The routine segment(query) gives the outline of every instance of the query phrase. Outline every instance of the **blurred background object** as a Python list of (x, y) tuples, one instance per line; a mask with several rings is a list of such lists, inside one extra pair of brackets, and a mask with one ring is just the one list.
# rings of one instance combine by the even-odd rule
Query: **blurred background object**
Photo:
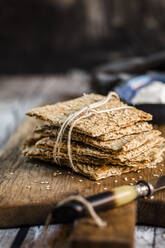
[(129, 0), (125, 1), (121, 0), (28, 0), (0, 0), (0, 74), (39, 73), (48, 73), (63, 72), (75, 67), (77, 67), (88, 70), (103, 62), (116, 60), (121, 57), (144, 56), (160, 51), (164, 49), (165, 39), (164, 29), (165, 23), (164, 13), (165, 7), (165, 0)]

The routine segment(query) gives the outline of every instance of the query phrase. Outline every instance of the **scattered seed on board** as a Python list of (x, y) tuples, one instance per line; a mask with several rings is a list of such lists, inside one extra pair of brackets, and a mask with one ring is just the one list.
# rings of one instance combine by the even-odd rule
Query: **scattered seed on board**
[(48, 184), (50, 182), (46, 181), (42, 181), (41, 184)]
[(135, 181), (135, 178), (132, 178), (132, 181)]
[(100, 182), (97, 182), (98, 185), (100, 185)]
[(142, 176), (139, 176), (139, 179), (142, 179)]
[(123, 179), (126, 181), (128, 181), (128, 178), (126, 177)]
[(104, 190), (107, 190), (107, 187), (104, 187)]
[(15, 173), (11, 172), (10, 171), (10, 175), (13, 175)]
[(154, 177), (159, 177), (159, 175), (157, 174), (153, 174)]
[(119, 181), (117, 180), (113, 181), (116, 183)]
[(142, 170), (138, 170), (137, 173), (140, 173), (141, 171)]
[(80, 179), (79, 182), (82, 182), (84, 180)]

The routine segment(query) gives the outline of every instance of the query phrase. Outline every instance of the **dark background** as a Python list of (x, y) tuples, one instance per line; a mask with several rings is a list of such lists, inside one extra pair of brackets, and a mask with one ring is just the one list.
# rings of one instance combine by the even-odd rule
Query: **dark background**
[(164, 16), (165, 8), (165, 0), (0, 0), (0, 74), (20, 74), (51, 73), (64, 72), (74, 67), (90, 70), (97, 65), (108, 60), (115, 60), (122, 57), (128, 57), (136, 55), (148, 55), (163, 50), (165, 42), (165, 32), (164, 34), (165, 20)]

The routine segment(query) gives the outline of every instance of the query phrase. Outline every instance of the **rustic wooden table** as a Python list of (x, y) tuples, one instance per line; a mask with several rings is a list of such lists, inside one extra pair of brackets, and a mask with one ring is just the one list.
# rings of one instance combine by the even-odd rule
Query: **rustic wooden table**
[[(0, 77), (0, 114), (1, 118), (0, 123), (0, 152), (1, 154), (9, 138), (17, 128), (18, 126), (25, 117), (24, 113), (29, 109), (43, 102), (54, 102), (59, 100), (63, 97), (71, 98), (86, 92), (90, 91), (88, 83), (88, 76), (82, 72), (78, 71), (74, 71), (74, 72), (64, 76), (38, 76)], [(43, 226), (34, 226), (36, 227), (24, 228), (4, 229), (0, 229), (0, 248), (17, 247), (30, 247), (30, 243), (38, 238), (43, 232)], [(135, 248), (147, 247), (160, 248), (165, 248), (165, 228), (141, 226), (136, 226), (135, 233)], [(49, 229), (50, 234), (56, 228), (53, 224)]]

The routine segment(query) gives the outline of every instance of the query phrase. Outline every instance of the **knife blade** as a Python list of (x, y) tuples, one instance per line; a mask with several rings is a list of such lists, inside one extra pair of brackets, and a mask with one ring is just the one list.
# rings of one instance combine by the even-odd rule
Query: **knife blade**
[[(105, 210), (121, 206), (133, 201), (138, 198), (143, 197), (150, 196), (159, 191), (165, 189), (165, 175), (160, 177), (154, 187), (150, 182), (148, 182), (143, 180), (138, 181), (135, 185), (131, 186), (130, 185), (126, 185), (114, 188), (109, 191), (98, 193), (100, 194), (93, 195), (86, 198), (85, 199), (89, 202), (96, 212), (105, 211)], [(87, 212), (83, 204), (75, 200), (71, 200), (71, 201), (64, 204), (63, 205), (57, 204), (52, 212), (52, 217), (53, 223), (59, 224), (62, 223), (68, 223), (72, 222), (77, 219), (87, 216)]]

